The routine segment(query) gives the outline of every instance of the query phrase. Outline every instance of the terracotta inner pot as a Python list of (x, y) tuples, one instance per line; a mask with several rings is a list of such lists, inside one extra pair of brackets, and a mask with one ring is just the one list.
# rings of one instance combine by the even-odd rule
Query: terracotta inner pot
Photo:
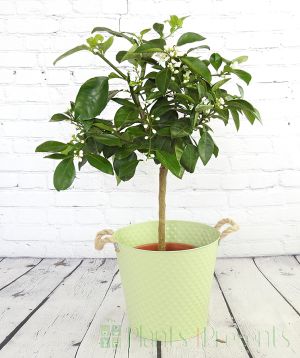
[[(188, 244), (184, 243), (166, 242), (166, 251), (175, 251), (186, 250), (195, 248), (195, 246)], [(144, 244), (136, 246), (135, 248), (143, 250), (156, 251), (158, 251), (158, 243), (152, 243), (148, 244)]]

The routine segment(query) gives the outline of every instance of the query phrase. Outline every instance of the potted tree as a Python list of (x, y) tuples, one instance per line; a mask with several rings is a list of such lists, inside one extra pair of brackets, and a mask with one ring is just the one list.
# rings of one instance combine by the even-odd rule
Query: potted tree
[[(238, 228), (231, 219), (222, 219), (214, 228), (200, 223), (183, 221), (165, 221), (166, 180), (168, 171), (181, 180), (185, 172), (194, 173), (199, 158), (205, 166), (213, 156), (217, 158), (219, 149), (213, 138), (210, 121), (222, 121), (226, 126), (231, 119), (238, 131), (241, 117), (245, 117), (252, 124), (261, 117), (255, 107), (243, 98), (243, 88), (237, 84), (238, 94), (231, 94), (226, 89), (229, 81), (238, 77), (248, 85), (251, 79), (251, 74), (235, 67), (248, 59), (244, 55), (229, 61), (218, 53), (206, 54), (211, 48), (201, 43), (206, 39), (201, 35), (193, 32), (184, 33), (174, 40), (177, 30), (181, 29), (185, 18), (173, 15), (164, 23), (158, 23), (137, 33), (119, 32), (103, 27), (96, 27), (85, 43), (64, 53), (54, 63), (78, 51), (88, 51), (110, 66), (111, 72), (106, 75), (89, 79), (80, 88), (75, 100), (66, 112), (54, 114), (50, 121), (67, 121), (75, 126), (76, 132), (68, 143), (53, 141), (44, 142), (36, 148), (36, 152), (48, 152), (47, 158), (61, 160), (54, 171), (54, 187), (58, 190), (64, 190), (72, 186), (76, 173), (74, 161), (78, 161), (78, 171), (87, 163), (104, 173), (115, 176), (117, 183), (132, 179), (138, 165), (142, 160), (150, 160), (159, 167), (159, 221), (127, 226), (114, 233), (110, 230), (102, 230), (96, 237), (96, 248), (101, 249), (106, 242), (114, 242), (116, 250), (125, 294), (130, 325), (142, 337), (169, 341), (187, 338), (199, 334), (206, 325), (209, 296), (219, 239)], [(117, 53), (114, 63), (107, 58), (106, 53), (112, 45), (115, 37), (123, 38), (129, 45)], [(111, 100), (119, 106), (112, 120), (102, 117), (101, 113)], [(117, 90), (109, 90), (109, 84), (116, 80), (125, 84)], [(218, 231), (225, 223), (230, 225), (222, 234)], [(127, 64), (127, 70), (121, 69), (118, 64)]]

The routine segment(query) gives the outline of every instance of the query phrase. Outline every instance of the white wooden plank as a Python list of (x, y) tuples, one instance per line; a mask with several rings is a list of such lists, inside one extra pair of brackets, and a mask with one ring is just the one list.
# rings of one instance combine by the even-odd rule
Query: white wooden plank
[(4, 287), (12, 282), (25, 273), (30, 270), (35, 266), (41, 261), (41, 259), (35, 258), (4, 258), (0, 263), (0, 290)]
[(277, 257), (259, 257), (254, 259), (255, 263), (264, 275), (295, 309), (299, 314), (300, 310), (300, 266), (296, 259), (292, 256), (279, 256)]
[(114, 279), (107, 293), (103, 302), (98, 309), (92, 322), (77, 352), (76, 358), (83, 358), (90, 357), (88, 358), (101, 357), (106, 358), (111, 357), (115, 357), (116, 346), (120, 343), (125, 344), (120, 339), (120, 332), (125, 312), (125, 304), (119, 274), (117, 274)]
[(118, 348), (116, 352), (116, 358), (121, 358), (125, 357), (132, 358), (152, 358), (157, 357), (157, 342), (139, 337), (130, 330), (127, 315), (125, 315), (122, 327), (121, 345)]
[(80, 262), (78, 259), (70, 260), (44, 259), (41, 263), (28, 272), (13, 283), (0, 291), (0, 343), (29, 315), (50, 293)]
[(95, 358), (101, 357), (106, 358), (139, 357), (156, 357), (156, 342), (148, 341), (146, 342), (142, 339), (131, 334), (128, 325), (127, 317), (125, 313), (125, 302), (120, 279), (119, 273), (115, 278), (102, 304), (99, 308), (81, 344), (77, 353), (76, 358)]
[(84, 261), (70, 277), (54, 291), (48, 300), (31, 318), (16, 334), (2, 350), (4, 357), (33, 358), (51, 358), (55, 357), (64, 358), (74, 358), (79, 345), (84, 336), (93, 317), (105, 296), (116, 270), (116, 264), (115, 260), (107, 260), (91, 259)]
[(226, 259), (218, 260), (216, 269), (217, 277), (240, 330), (246, 342), (251, 353), (254, 358), (286, 358), (299, 357), (300, 347), (300, 323), (299, 316), (287, 303), (262, 275), (255, 265), (252, 259), (248, 258), (241, 259)]
[(197, 337), (189, 339), (185, 341), (167, 342), (162, 342), (162, 358), (194, 358), (199, 357), (214, 358), (218, 357), (227, 358), (237, 357), (242, 358), (247, 358), (248, 355), (240, 338), (236, 329), (216, 280), (213, 281), (211, 300), (210, 303), (209, 318), (208, 325), (204, 332)]

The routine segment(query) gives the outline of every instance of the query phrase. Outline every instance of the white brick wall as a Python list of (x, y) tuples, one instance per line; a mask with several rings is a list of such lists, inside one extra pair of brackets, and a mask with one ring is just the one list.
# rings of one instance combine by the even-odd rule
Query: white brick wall
[(279, 1), (275, 0), (248, 1), (228, 0), (208, 0), (202, 3), (198, 0), (51, 0), (0, 0), (0, 156), (0, 256), (57, 256), (88, 257), (113, 254), (112, 247), (99, 254), (93, 251), (92, 240), (97, 229), (108, 227), (117, 228), (126, 224), (157, 218), (157, 169), (146, 164), (140, 165), (135, 180), (116, 187), (111, 178), (87, 168), (79, 174), (73, 188), (66, 192), (58, 193), (53, 190), (52, 179), (54, 163), (43, 159), (33, 151), (36, 145), (47, 138), (68, 139), (70, 134), (69, 127), (47, 122), (51, 114), (66, 109), (67, 102), (74, 97), (81, 82), (96, 74), (105, 74), (106, 66), (87, 53), (77, 54), (53, 68), (52, 62), (59, 53), (83, 42), (93, 26), (104, 26), (129, 31), (147, 27), (155, 21), (162, 21), (171, 13), (190, 16), (185, 28), (205, 35), (212, 48), (231, 58), (236, 55), (249, 54), (249, 61), (244, 67), (253, 74), (253, 83), (245, 94), (261, 111), (264, 125), (251, 127), (245, 120), (237, 135), (232, 125), (225, 128), (219, 123), (214, 124), (216, 140), (220, 147), (220, 156), (204, 168), (200, 164), (195, 175), (187, 174), (182, 181), (168, 177), (168, 218), (197, 220), (213, 224), (222, 217), (233, 217), (241, 226), (240, 232), (220, 245), (220, 256), (239, 256), (300, 253), (300, 129), (299, 106), (300, 73), (299, 6), (296, 0)]

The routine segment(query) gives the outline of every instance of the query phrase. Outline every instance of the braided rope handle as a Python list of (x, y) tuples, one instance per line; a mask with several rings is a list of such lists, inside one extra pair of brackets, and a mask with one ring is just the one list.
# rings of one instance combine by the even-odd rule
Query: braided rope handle
[[(234, 232), (239, 230), (239, 226), (233, 220), (229, 218), (224, 218), (217, 222), (217, 224), (213, 227), (216, 228), (219, 232), (220, 230), (220, 240), (224, 239), (225, 237)], [(221, 232), (220, 229), (224, 224), (228, 224), (231, 225)]]
[(107, 243), (113, 243), (115, 247), (115, 249), (118, 253), (119, 249), (117, 243), (113, 238), (112, 236), (114, 233), (114, 231), (110, 229), (104, 229), (98, 232), (97, 233), (94, 242), (95, 249), (98, 250), (102, 250)]

